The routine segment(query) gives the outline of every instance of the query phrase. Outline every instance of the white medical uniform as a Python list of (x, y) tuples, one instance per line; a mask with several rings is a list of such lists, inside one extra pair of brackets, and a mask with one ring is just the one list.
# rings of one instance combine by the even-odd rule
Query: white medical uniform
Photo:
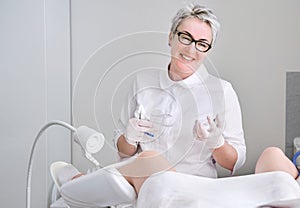
[(237, 96), (230, 83), (209, 74), (203, 64), (194, 74), (181, 81), (172, 81), (169, 77), (167, 70), (160, 70), (156, 69), (144, 71), (138, 74), (133, 85), (127, 101), (123, 106), (118, 129), (116, 130), (115, 145), (120, 135), (124, 134), (129, 119), (134, 117), (138, 118), (140, 116), (137, 112), (139, 106), (143, 106), (142, 118), (147, 119), (154, 123), (153, 131), (148, 132), (154, 137), (145, 135), (144, 142), (139, 143), (140, 151), (151, 150), (161, 152), (175, 167), (178, 172), (207, 177), (216, 178), (217, 172), (215, 162), (212, 156), (212, 151), (208, 149), (203, 141), (196, 140), (193, 135), (193, 129), (196, 118), (202, 122), (207, 122), (206, 117), (209, 116), (213, 118), (217, 115), (225, 122), (225, 128), (223, 134), (225, 141), (233, 146), (236, 150), (238, 154), (238, 158), (234, 168), (233, 173), (244, 164), (246, 150), (242, 125), (241, 111)]

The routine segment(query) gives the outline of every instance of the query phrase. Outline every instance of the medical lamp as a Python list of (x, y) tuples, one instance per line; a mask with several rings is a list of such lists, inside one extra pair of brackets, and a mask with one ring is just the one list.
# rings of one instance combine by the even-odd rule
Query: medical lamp
[(26, 208), (30, 208), (31, 192), (31, 187), (32, 165), (32, 161), (34, 157), (34, 154), (35, 148), (40, 137), (45, 130), (49, 127), (55, 125), (59, 125), (69, 129), (70, 130), (74, 133), (73, 135), (73, 139), (76, 143), (80, 145), (85, 157), (97, 166), (99, 166), (99, 162), (91, 155), (98, 152), (102, 149), (105, 140), (104, 135), (86, 126), (81, 126), (76, 129), (76, 128), (64, 122), (56, 120), (55, 120), (48, 123), (41, 128), (36, 137), (33, 144), (28, 165), (27, 174), (26, 198)]

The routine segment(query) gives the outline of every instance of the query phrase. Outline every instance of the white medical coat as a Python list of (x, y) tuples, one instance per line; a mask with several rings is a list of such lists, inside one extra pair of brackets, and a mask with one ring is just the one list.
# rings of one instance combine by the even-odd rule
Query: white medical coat
[(238, 99), (236, 94), (230, 83), (226, 81), (211, 75), (207, 71), (203, 64), (194, 74), (181, 81), (173, 81), (169, 78), (167, 70), (149, 69), (138, 74), (126, 101), (123, 106), (118, 129), (116, 130), (115, 145), (120, 135), (124, 134), (129, 118), (141, 116), (137, 113), (139, 105), (143, 107), (142, 118), (148, 119), (154, 123), (153, 137), (145, 136), (145, 142), (139, 144), (141, 151), (150, 150), (161, 152), (174, 166), (178, 172), (207, 177), (216, 178), (217, 174), (216, 166), (212, 156), (212, 152), (205, 146), (205, 142), (196, 140), (193, 135), (193, 129), (196, 118), (202, 122), (206, 122), (206, 117), (209, 116), (213, 118), (217, 115), (225, 122), (225, 128), (223, 134), (225, 141), (233, 146), (236, 150), (238, 154), (238, 158), (234, 168), (233, 173), (244, 164), (246, 151), (242, 122), (241, 111)]

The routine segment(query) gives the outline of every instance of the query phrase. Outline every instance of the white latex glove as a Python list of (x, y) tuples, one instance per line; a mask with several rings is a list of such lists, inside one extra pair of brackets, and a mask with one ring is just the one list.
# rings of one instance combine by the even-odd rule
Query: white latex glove
[(152, 123), (146, 120), (139, 119), (135, 118), (131, 118), (128, 123), (125, 134), (124, 135), (127, 142), (132, 145), (137, 146), (137, 143), (143, 141), (147, 139), (151, 139), (151, 135), (149, 135), (149, 131), (152, 127)]
[(199, 120), (196, 120), (195, 123), (193, 130), (193, 134), (195, 139), (199, 140), (207, 142), (206, 143), (206, 145), (209, 149), (213, 150), (220, 147), (224, 144), (225, 141), (223, 136), (222, 135), (224, 125), (223, 121), (222, 123), (217, 115), (215, 121), (214, 121), (209, 117), (207, 117), (208, 125), (199, 122)]

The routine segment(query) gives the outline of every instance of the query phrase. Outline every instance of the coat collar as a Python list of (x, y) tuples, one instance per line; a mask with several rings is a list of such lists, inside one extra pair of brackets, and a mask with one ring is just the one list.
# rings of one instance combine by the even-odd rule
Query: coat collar
[(178, 81), (174, 81), (170, 79), (169, 75), (168, 70), (164, 70), (160, 72), (160, 85), (162, 89), (165, 89), (170, 87), (173, 85), (179, 85), (185, 88), (190, 88), (194, 86), (196, 84), (200, 84), (202, 83), (208, 78), (209, 74), (206, 68), (202, 63), (199, 68), (190, 76), (182, 80)]

